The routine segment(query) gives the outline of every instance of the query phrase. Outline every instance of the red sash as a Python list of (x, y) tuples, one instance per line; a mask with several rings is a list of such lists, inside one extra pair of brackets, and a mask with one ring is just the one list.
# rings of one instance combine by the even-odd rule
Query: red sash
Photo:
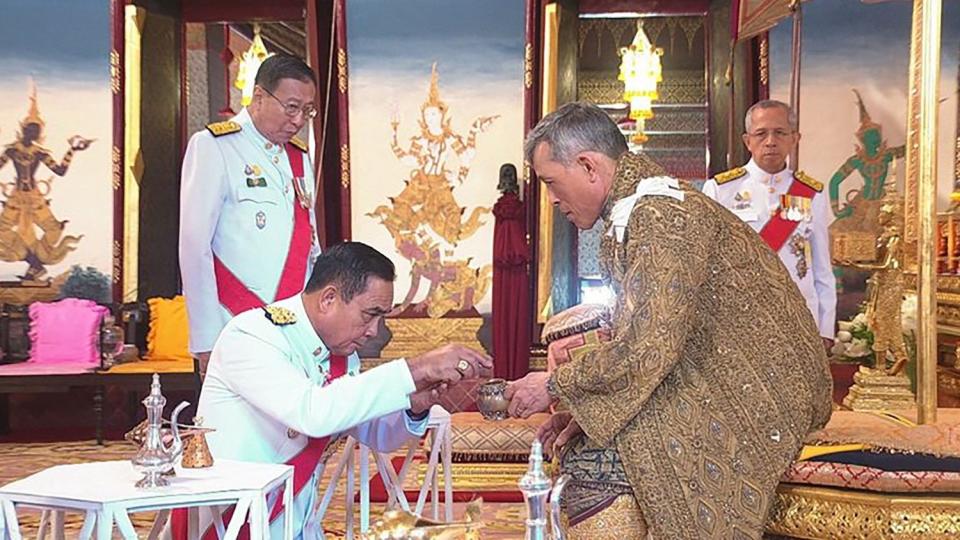
[[(310, 438), (307, 445), (296, 455), (285, 463), (294, 467), (294, 498), (298, 495), (317, 469), (330, 438), (331, 437)], [(172, 540), (188, 540), (188, 517), (186, 508), (178, 508), (171, 511), (170, 526)], [(330, 355), (329, 381), (338, 378), (346, 374), (347, 368), (347, 357), (338, 355)], [(284, 488), (282, 486), (277, 493), (277, 498), (268, 518), (271, 523), (279, 516), (283, 509), (282, 505)], [(202, 540), (217, 540), (216, 528), (211, 524), (201, 536)], [(238, 534), (237, 540), (249, 540), (249, 523), (244, 523)], [(228, 526), (235, 508), (231, 507), (222, 514), (224, 529)]]
[[(312, 244), (312, 229), (309, 218), (309, 212), (300, 202), (302, 195), (296, 181), (297, 177), (303, 178), (304, 174), (303, 156), (301, 151), (287, 142), (286, 152), (294, 177), (292, 181), (295, 191), (293, 226), (287, 257), (283, 268), (274, 301), (279, 301), (293, 296), (303, 289), (309, 254)], [(255, 308), (268, 304), (256, 294), (248, 289), (244, 283), (214, 254), (214, 269), (220, 303), (234, 315)]]
[[(782, 210), (773, 215), (758, 234), (774, 252), (779, 252), (790, 236), (799, 224), (799, 221), (794, 221), (788, 220), (782, 217)], [(790, 187), (787, 192), (788, 195), (808, 198), (812, 199), (817, 192), (812, 188), (794, 178)]]

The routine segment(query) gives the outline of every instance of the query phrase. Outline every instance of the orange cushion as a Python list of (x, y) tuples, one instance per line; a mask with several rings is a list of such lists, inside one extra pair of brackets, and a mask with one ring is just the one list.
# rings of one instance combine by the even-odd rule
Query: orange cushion
[(187, 360), (193, 358), (188, 349), (188, 322), (185, 301), (181, 294), (172, 299), (158, 298), (152, 298), (147, 301), (150, 313), (149, 330), (147, 338), (147, 360)]

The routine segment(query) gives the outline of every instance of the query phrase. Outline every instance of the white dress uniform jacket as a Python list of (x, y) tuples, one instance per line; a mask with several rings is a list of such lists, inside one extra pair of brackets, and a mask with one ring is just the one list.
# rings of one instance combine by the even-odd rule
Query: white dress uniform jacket
[[(297, 295), (272, 305), (288, 309), (297, 321), (279, 326), (271, 322), (262, 308), (241, 313), (227, 324), (214, 347), (199, 401), (198, 412), (204, 426), (217, 430), (206, 435), (213, 458), (284, 464), (307, 446), (308, 438), (342, 434), (351, 435), (370, 448), (383, 452), (395, 450), (410, 439), (424, 435), (429, 418), (413, 421), (404, 411), (410, 407), (409, 394), (415, 391), (415, 384), (404, 360), (395, 360), (360, 374), (358, 355), (349, 356), (347, 374), (325, 385), (330, 354), (308, 320), (301, 296)], [(294, 538), (322, 538), (322, 529), (312, 519), (319, 481), (323, 468), (322, 463), (294, 501)], [(271, 526), (272, 537), (282, 538), (282, 514)]]
[[(835, 334), (836, 284), (831, 261), (828, 227), (830, 222), (829, 205), (825, 194), (820, 190), (816, 190), (811, 205), (811, 220), (801, 220), (778, 253), (780, 258), (803, 295), (823, 337), (833, 339)], [(774, 214), (780, 210), (781, 196), (787, 193), (794, 179), (793, 171), (787, 169), (772, 175), (764, 171), (752, 160), (744, 166), (706, 180), (702, 192), (733, 212), (756, 231), (760, 232)]]
[[(284, 147), (271, 143), (257, 130), (245, 108), (230, 121), (213, 124), (192, 136), (183, 161), (180, 212), (179, 258), (184, 294), (188, 310), (190, 351), (195, 353), (211, 351), (219, 333), (233, 315), (219, 302), (213, 262), (214, 253), (240, 281), (267, 304), (274, 302), (278, 285), (287, 256), (293, 225), (294, 205), (299, 204), (292, 181), (293, 175)], [(303, 159), (310, 219), (312, 231), (316, 230), (313, 196), (313, 168), (305, 151)], [(321, 251), (316, 236), (312, 234), (312, 248), (304, 279), (310, 275), (314, 261)]]

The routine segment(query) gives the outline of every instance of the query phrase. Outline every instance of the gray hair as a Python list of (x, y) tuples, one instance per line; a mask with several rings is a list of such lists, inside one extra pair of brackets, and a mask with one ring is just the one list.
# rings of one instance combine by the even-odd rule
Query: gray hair
[(628, 150), (626, 139), (617, 126), (605, 112), (594, 104), (583, 102), (573, 102), (564, 105), (542, 118), (527, 136), (524, 146), (526, 162), (532, 163), (533, 153), (541, 143), (548, 143), (551, 150), (553, 160), (568, 166), (576, 155), (585, 151), (596, 151), (616, 160)]
[(763, 109), (780, 108), (784, 110), (787, 114), (788, 123), (791, 129), (795, 131), (798, 129), (798, 119), (796, 114), (790, 106), (785, 103), (778, 100), (767, 99), (759, 101), (751, 106), (746, 112), (744, 122), (745, 132), (750, 133), (752, 126), (752, 115), (754, 110)]

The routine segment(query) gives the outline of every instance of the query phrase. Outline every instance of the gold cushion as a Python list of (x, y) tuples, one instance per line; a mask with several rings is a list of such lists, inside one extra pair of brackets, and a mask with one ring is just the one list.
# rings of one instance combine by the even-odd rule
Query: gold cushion
[(150, 313), (149, 331), (147, 338), (147, 360), (190, 360), (192, 357), (188, 349), (188, 322), (185, 301), (181, 294), (172, 299), (158, 298), (151, 298), (147, 300)]
[(451, 418), (452, 430), (452, 455), (454, 462), (527, 462), (532, 443), (540, 426), (550, 418), (548, 413), (535, 414), (526, 419), (508, 419), (500, 421), (485, 420), (479, 412), (454, 413)]

